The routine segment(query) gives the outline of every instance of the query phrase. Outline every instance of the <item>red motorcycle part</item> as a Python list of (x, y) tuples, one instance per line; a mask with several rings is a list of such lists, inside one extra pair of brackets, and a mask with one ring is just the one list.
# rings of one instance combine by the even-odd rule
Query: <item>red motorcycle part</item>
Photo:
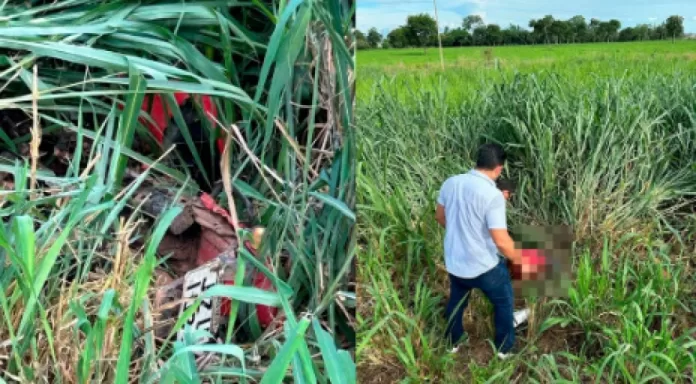
[[(217, 232), (207, 228), (203, 228), (201, 236), (201, 241), (198, 253), (197, 261), (197, 265), (202, 265), (218, 256), (232, 247), (236, 241), (236, 238), (229, 236), (220, 236)], [(257, 314), (261, 327), (265, 329), (270, 325), (277, 316), (278, 312), (278, 308), (258, 304), (256, 307)], [(227, 211), (215, 203), (214, 199), (209, 195), (205, 193), (201, 195), (200, 200), (206, 209), (223, 216), (232, 225), (232, 221)], [(260, 271), (253, 271), (253, 286), (260, 289), (270, 291), (275, 291), (271, 280), (264, 274)], [(228, 316), (230, 312), (231, 302), (229, 299), (223, 299), (221, 303), (221, 315)], [(257, 256), (257, 251), (248, 240), (243, 245), (248, 251)], [(234, 279), (225, 280), (225, 284), (234, 285)]]
[[(159, 94), (145, 95), (141, 109), (150, 115), (154, 121), (154, 124), (142, 117), (139, 120), (153, 135), (159, 144), (163, 143), (166, 129), (173, 116), (172, 112)], [(210, 96), (204, 95), (203, 96), (195, 95), (193, 97), (197, 103), (201, 103), (206, 116), (212, 126), (216, 126), (216, 120), (218, 117), (217, 109)], [(182, 106), (192, 95), (182, 92), (178, 92), (173, 94), (178, 106)], [(224, 149), (224, 139), (217, 139), (218, 149), (221, 153)]]

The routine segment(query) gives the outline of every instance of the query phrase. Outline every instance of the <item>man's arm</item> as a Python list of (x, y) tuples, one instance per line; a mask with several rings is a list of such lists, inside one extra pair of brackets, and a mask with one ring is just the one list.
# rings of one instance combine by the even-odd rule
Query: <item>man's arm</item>
[(435, 217), (436, 215), (436, 221), (444, 228), (446, 228), (446, 224), (445, 205), (450, 191), (450, 178), (443, 183), (437, 199), (437, 203)]
[(510, 236), (507, 229), (505, 200), (501, 194), (492, 201), (488, 211), (486, 214), (486, 220), (491, 238), (502, 255), (515, 263), (519, 263), (521, 260), (521, 254), (520, 250), (516, 249), (513, 239)]
[(436, 221), (444, 228), (446, 228), (446, 221), (445, 210), (443, 205), (438, 203), (436, 208), (436, 212), (435, 217), (436, 215)]
[(509, 259), (514, 263), (519, 264), (521, 263), (521, 254), (520, 250), (515, 248), (514, 242), (508, 233), (507, 229), (489, 229), (493, 241), (502, 255)]

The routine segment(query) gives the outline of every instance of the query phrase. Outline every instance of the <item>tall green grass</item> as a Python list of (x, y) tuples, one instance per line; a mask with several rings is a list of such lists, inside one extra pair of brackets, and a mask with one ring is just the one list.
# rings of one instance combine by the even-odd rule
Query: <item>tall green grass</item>
[[(602, 68), (536, 66), (534, 73), (510, 73), (493, 69), (453, 69), (445, 74), (399, 73), (393, 76), (377, 69), (361, 78), (357, 119), (360, 131), (358, 180), (361, 245), (359, 271), (362, 302), (359, 311), (359, 374), (386, 367), (391, 380), (447, 382), (690, 382), (696, 372), (696, 332), (693, 267), (696, 178), (696, 116), (694, 87), (696, 76), (686, 71), (666, 71), (672, 61), (659, 59), (641, 64), (615, 59)], [(434, 220), (435, 200), (439, 187), (446, 177), (469, 170), (478, 145), (492, 141), (505, 145), (511, 158), (505, 175), (519, 180), (518, 191), (508, 212), (513, 226), (571, 224), (576, 236), (571, 263), (577, 277), (565, 299), (533, 298), (526, 300), (533, 310), (528, 327), (518, 333), (522, 351), (512, 362), (495, 360), (486, 339), (492, 337), (489, 304), (479, 295), (475, 295), (464, 319), (470, 338), (463, 354), (451, 356), (443, 343), (444, 307), (449, 286), (442, 263), (442, 232)]]
[[(78, 144), (66, 175), (32, 171), (34, 163), (25, 160), (0, 163), (0, 171), (14, 175), (14, 189), (0, 192), (0, 379), (30, 382), (131, 382), (194, 383), (203, 381), (279, 383), (288, 380), (304, 383), (355, 383), (352, 355), (354, 294), (351, 282), (355, 188), (352, 77), (354, 59), (344, 37), (350, 35), (351, 11), (349, 3), (308, 1), (274, 2), (189, 1), (131, 2), (66, 1), (0, 4), (0, 60), (4, 67), (0, 72), (0, 115), (10, 109), (23, 111), (37, 123), (38, 130), (19, 139), (0, 134), (0, 146), (12, 150), (24, 144), (38, 143), (41, 135), (63, 131), (76, 133)], [(155, 175), (180, 193), (190, 185), (188, 176), (173, 163), (147, 158), (131, 147), (135, 141), (153, 143), (151, 135), (137, 120), (144, 92), (163, 94), (199, 168), (205, 170), (199, 151), (214, 150), (214, 133), (226, 132), (231, 136), (226, 171), (232, 185), (260, 207), (259, 223), (267, 228), (262, 252), (271, 256), (275, 264), (269, 269), (251, 255), (241, 251), (240, 265), (257, 268), (271, 278), (278, 292), (267, 292), (243, 285), (214, 288), (206, 294), (230, 298), (242, 303), (238, 323), (243, 324), (252, 341), (243, 344), (235, 338), (221, 344), (192, 345), (201, 333), (189, 333), (184, 342), (160, 342), (153, 336), (152, 277), (159, 260), (154, 256), (159, 242), (180, 208), (172, 205), (152, 226), (143, 226), (140, 208), (130, 201), (138, 187)], [(209, 149), (194, 142), (171, 92), (214, 95), (220, 114), (218, 127), (205, 125), (210, 134)], [(280, 307), (286, 320), (278, 333), (262, 333), (253, 307), (258, 303)], [(136, 160), (152, 166), (132, 183), (125, 183), (124, 172), (128, 160)], [(280, 272), (281, 253), (289, 253), (292, 268), (288, 276)], [(82, 142), (92, 142), (91, 150), (83, 151)], [(184, 326), (180, 318), (172, 333)], [(171, 157), (168, 148), (160, 148), (162, 154)], [(218, 196), (232, 210), (235, 206)]]

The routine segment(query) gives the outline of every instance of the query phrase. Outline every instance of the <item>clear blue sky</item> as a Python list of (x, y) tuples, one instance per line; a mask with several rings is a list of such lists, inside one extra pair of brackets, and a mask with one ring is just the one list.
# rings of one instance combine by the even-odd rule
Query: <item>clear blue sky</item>
[[(539, 0), (438, 0), (437, 4), (441, 30), (447, 25), (451, 28), (460, 26), (462, 18), (470, 14), (480, 14), (486, 23), (494, 23), (504, 27), (514, 24), (527, 28), (529, 20), (543, 17), (549, 13), (556, 18), (567, 19), (575, 15), (583, 15), (588, 21), (594, 17), (602, 20), (619, 19), (624, 27), (645, 23), (650, 24), (662, 22), (670, 15), (678, 14), (684, 17), (685, 33), (696, 33), (696, 0), (587, 0), (583, 1)], [(357, 0), (357, 28), (364, 32), (374, 27), (384, 34), (397, 27), (404, 24), (408, 15), (420, 13), (428, 13), (434, 16), (432, 0)]]

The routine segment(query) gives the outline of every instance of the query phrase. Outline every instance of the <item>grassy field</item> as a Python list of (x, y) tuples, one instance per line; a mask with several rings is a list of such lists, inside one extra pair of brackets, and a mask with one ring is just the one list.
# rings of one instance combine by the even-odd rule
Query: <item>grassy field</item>
[[(696, 377), (696, 290), (695, 267), (696, 224), (694, 196), (696, 192), (696, 63), (687, 52), (696, 48), (695, 42), (651, 42), (647, 43), (493, 48), (492, 61), (483, 55), (484, 48), (446, 49), (447, 70), (440, 72), (437, 51), (397, 50), (359, 52), (358, 100), (356, 116), (360, 133), (358, 163), (359, 256), (358, 375), (360, 382), (525, 382), (689, 383)], [(507, 174), (520, 182), (508, 214), (512, 226), (570, 224), (575, 234), (572, 261), (576, 279), (565, 298), (524, 298), (533, 310), (528, 326), (518, 331), (518, 343), (524, 350), (510, 362), (493, 358), (491, 309), (480, 293), (475, 295), (463, 321), (470, 340), (458, 355), (450, 355), (442, 341), (445, 322), (443, 315), (448, 292), (442, 252), (443, 233), (434, 220), (435, 198), (442, 182), (449, 176), (468, 170), (478, 144), (491, 140), (503, 143), (512, 155)]]
[[(228, 1), (147, 1), (40, 0), (29, 2), (4, 2), (0, 7), (0, 194), (0, 383), (283, 383), (354, 383), (354, 226), (355, 184), (352, 92), (354, 58), (349, 46), (352, 11), (348, 2), (275, 2), (263, 0), (247, 4)], [(163, 283), (179, 279), (198, 265), (203, 243), (219, 240), (210, 255), (233, 259), (233, 284), (219, 284), (201, 294), (182, 312), (181, 290), (162, 298)], [(212, 231), (190, 222), (174, 237), (171, 228), (176, 219), (186, 220), (201, 188), (192, 184), (189, 163), (211, 176), (219, 163), (222, 188), (209, 192), (231, 219), (202, 210)], [(177, 129), (183, 137), (176, 149), (165, 140), (159, 142), (140, 118), (153, 119), (145, 93), (159, 95), (171, 119), (162, 113), (168, 134)], [(195, 310), (214, 307), (209, 297), (230, 298), (229, 314), (220, 316), (219, 329), (205, 329), (216, 317), (191, 318)], [(197, 103), (189, 108), (176, 102), (180, 96), (210, 95), (218, 111), (214, 119)], [(256, 254), (241, 245), (252, 238), (243, 224), (265, 228)], [(275, 324), (262, 326), (257, 304), (278, 308)], [(213, 162), (215, 150), (215, 132), (225, 141), (225, 151)], [(266, 276), (271, 287), (254, 286), (254, 276)], [(163, 250), (166, 237), (182, 240)], [(199, 287), (211, 283), (207, 275)]]
[(628, 74), (634, 76), (648, 76), (656, 73), (667, 74), (696, 71), (696, 41), (679, 41), (674, 43), (667, 42), (623, 43), (531, 46), (449, 48), (444, 50), (445, 72), (441, 68), (439, 54), (436, 49), (429, 49), (425, 55), (421, 49), (362, 51), (358, 53), (357, 61), (360, 71), (357, 87), (358, 95), (364, 100), (375, 92), (375, 87), (380, 85), (380, 80), (387, 74), (393, 86), (389, 93), (404, 103), (416, 102), (416, 98), (410, 96), (410, 88), (426, 88), (440, 93), (445, 91), (448, 96), (443, 98), (448, 103), (456, 104), (463, 98), (471, 94), (472, 89), (481, 89), (505, 82), (505, 76), (513, 74), (551, 74), (562, 75), (577, 84), (592, 82), (597, 79), (620, 78)]
[[(571, 61), (581, 59), (585, 60), (618, 54), (628, 58), (642, 58), (647, 55), (696, 58), (694, 50), (696, 46), (696, 40), (684, 40), (673, 43), (661, 41), (635, 42), (623, 43), (539, 45), (517, 46), (447, 48), (443, 51), (446, 64), (453, 67), (475, 64), (485, 58), (483, 52), (489, 50), (493, 57), (504, 63), (513, 63), (517, 66), (524, 61), (538, 64), (567, 59)], [(393, 49), (360, 51), (357, 61), (361, 68), (370, 67), (384, 67), (401, 66), (405, 68), (415, 69), (424, 66), (431, 65), (440, 66), (440, 60), (439, 51), (435, 48), (429, 48), (425, 51), (419, 48), (413, 49)]]

